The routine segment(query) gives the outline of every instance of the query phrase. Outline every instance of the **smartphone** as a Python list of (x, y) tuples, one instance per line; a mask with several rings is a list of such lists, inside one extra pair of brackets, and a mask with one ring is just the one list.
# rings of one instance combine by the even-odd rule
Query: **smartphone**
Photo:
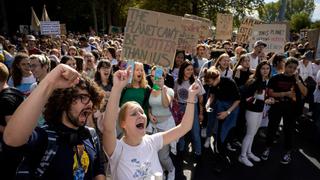
[(131, 72), (129, 78), (128, 83), (132, 83), (133, 75), (134, 71), (134, 67), (135, 63), (134, 60), (128, 60), (127, 65), (126, 63), (126, 67), (132, 66), (131, 67)]
[[(156, 81), (162, 78), (163, 73), (163, 69), (161, 67), (157, 67), (155, 71), (154, 81), (155, 80)], [(159, 90), (160, 89), (159, 85), (158, 85), (154, 83), (152, 88), (155, 90)]]
[(162, 78), (163, 73), (163, 69), (161, 67), (157, 67), (155, 71), (155, 80), (160, 80), (158, 79)]

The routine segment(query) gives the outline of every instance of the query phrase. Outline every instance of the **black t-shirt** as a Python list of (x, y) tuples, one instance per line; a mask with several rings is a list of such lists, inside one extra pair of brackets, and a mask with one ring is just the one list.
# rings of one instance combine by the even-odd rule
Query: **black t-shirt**
[(3, 89), (0, 93), (0, 125), (5, 126), (6, 126), (5, 116), (9, 116), (13, 114), (19, 105), (23, 102), (24, 98), (24, 96), (20, 91), (15, 88), (14, 88), (11, 87)]
[(238, 88), (236, 84), (232, 79), (224, 77), (221, 77), (219, 84), (216, 85), (218, 86), (212, 87), (211, 86), (210, 93), (211, 93), (215, 95), (215, 99), (225, 101), (233, 101), (240, 100), (240, 93)]
[(249, 71), (240, 71), (240, 76), (239, 78), (235, 77), (234, 78), (235, 81), (238, 87), (239, 87), (245, 84), (249, 78), (249, 77), (252, 73), (248, 70)]
[[(74, 179), (73, 170), (74, 164), (74, 160), (76, 153), (76, 145), (71, 144), (71, 143), (65, 140), (68, 139), (64, 137), (57, 140), (58, 145), (58, 149), (48, 168), (45, 172), (42, 179), (50, 180), (65, 179)], [(37, 127), (32, 133), (31, 137), (29, 139), (28, 143), (22, 146), (17, 148), (13, 147), (5, 146), (5, 153), (15, 152), (19, 151), (23, 153), (25, 158), (27, 158), (30, 166), (32, 170), (39, 166), (40, 161), (43, 156), (48, 144), (48, 136), (44, 129)], [(100, 157), (100, 152), (98, 152), (92, 157), (92, 148), (85, 147), (85, 151), (89, 158), (89, 166), (85, 175), (84, 180), (92, 180), (96, 176), (100, 174), (105, 174), (104, 169), (104, 165)], [(66, 127), (62, 125), (59, 129), (66, 134), (71, 133), (77, 131)], [(100, 151), (99, 147), (97, 147), (97, 151)]]
[[(286, 92), (290, 91), (292, 87), (294, 88), (296, 95), (296, 101), (299, 102), (300, 102), (302, 98), (300, 90), (296, 82), (296, 80), (294, 76), (288, 76), (284, 74), (278, 74), (270, 78), (268, 85), (268, 88), (273, 90), (273, 92)], [(287, 101), (293, 101), (288, 97), (278, 97), (274, 99), (282, 102)], [(304, 84), (301, 77), (299, 77), (300, 81)]]

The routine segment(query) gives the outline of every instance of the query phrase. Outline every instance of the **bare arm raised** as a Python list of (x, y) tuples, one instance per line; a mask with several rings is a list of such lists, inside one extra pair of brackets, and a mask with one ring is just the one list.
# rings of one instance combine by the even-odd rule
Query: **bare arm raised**
[(126, 70), (120, 70), (116, 72), (115, 73), (113, 79), (113, 85), (108, 102), (107, 106), (106, 111), (107, 114), (104, 115), (103, 126), (103, 145), (104, 149), (108, 156), (112, 155), (115, 149), (116, 143), (116, 122), (118, 118), (119, 110), (119, 104), (121, 93), (123, 89), (128, 83), (128, 81), (130, 73), (130, 68)]
[(55, 89), (66, 88), (71, 87), (79, 82), (79, 78), (80, 74), (75, 70), (66, 65), (61, 64), (52, 70), (41, 82), (37, 87), (25, 101), (20, 105), (12, 116), (6, 127), (3, 137), (6, 144), (10, 146), (17, 147), (25, 144), (28, 140), (34, 129), (37, 125), (37, 121), (44, 107), (50, 96)]
[(163, 145), (166, 145), (179, 138), (186, 134), (187, 132), (191, 130), (193, 124), (194, 116), (194, 109), (196, 104), (193, 102), (195, 102), (195, 98), (198, 94), (200, 92), (200, 88), (198, 84), (196, 83), (195, 83), (191, 85), (189, 89), (189, 93), (187, 103), (186, 110), (181, 122), (179, 125), (169, 130), (162, 133), (163, 135)]

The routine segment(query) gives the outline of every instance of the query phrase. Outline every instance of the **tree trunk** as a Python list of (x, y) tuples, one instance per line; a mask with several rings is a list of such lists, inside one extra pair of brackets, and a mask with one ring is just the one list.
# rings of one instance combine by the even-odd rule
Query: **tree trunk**
[(281, 0), (280, 13), (279, 11), (278, 21), (280, 22), (284, 20), (286, 8), (287, 1), (285, 0)]
[(97, 18), (97, 14), (95, 4), (96, 4), (95, 0), (93, 0), (92, 3), (92, 11), (93, 15), (94, 27), (95, 32), (98, 34), (98, 27)]
[(2, 27), (1, 29), (0, 27), (0, 32), (6, 33), (9, 34), (8, 23), (6, 11), (5, 2), (4, 0), (0, 0), (1, 11), (2, 13), (1, 12), (2, 20), (2, 24), (0, 24)]
[(198, 0), (192, 0), (192, 14), (197, 15), (198, 15)]

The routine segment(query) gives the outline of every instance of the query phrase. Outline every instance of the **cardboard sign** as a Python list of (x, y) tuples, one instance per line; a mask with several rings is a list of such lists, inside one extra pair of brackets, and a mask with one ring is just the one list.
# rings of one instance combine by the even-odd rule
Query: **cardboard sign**
[(133, 8), (129, 8), (125, 31), (125, 35), (124, 39), (122, 55), (125, 59), (132, 59), (148, 64), (153, 65), (157, 65), (165, 67), (172, 67), (173, 65), (175, 53), (176, 49), (177, 49), (178, 41), (181, 29), (181, 17), (157, 12)]
[(59, 35), (61, 34), (60, 29), (60, 22), (58, 21), (40, 21), (40, 27), (41, 35)]
[(250, 47), (249, 45), (250, 52), (254, 47), (254, 43), (259, 40), (260, 40), (264, 41), (267, 45), (267, 46), (264, 51), (267, 52), (283, 53), (284, 51), (284, 46), (288, 39), (288, 28), (287, 24), (255, 24), (252, 30), (252, 34), (250, 38)]
[(320, 60), (320, 34), (318, 38), (317, 48), (315, 52), (315, 58), (316, 60)]
[(247, 44), (249, 41), (249, 37), (251, 36), (252, 30), (254, 24), (259, 24), (263, 23), (259, 20), (249, 17), (245, 17), (242, 21), (237, 34), (236, 41), (237, 43), (242, 44)]
[(217, 15), (216, 32), (216, 38), (214, 39), (221, 40), (227, 40), (232, 38), (233, 26), (233, 18), (232, 14), (226, 14), (218, 13)]
[(194, 15), (189, 14), (185, 14), (184, 17), (190, 19), (197, 20), (195, 21), (199, 21), (201, 22), (201, 26), (198, 36), (199, 34), (199, 39), (201, 40), (205, 39), (209, 37), (212, 37), (212, 28), (211, 30), (212, 25), (212, 21), (206, 18), (204, 18)]
[(196, 48), (197, 43), (199, 39), (199, 37), (201, 33), (202, 23), (199, 21), (186, 18), (182, 18), (182, 23), (181, 25), (182, 29), (180, 33), (178, 41), (178, 45), (177, 49), (180, 50), (185, 50), (186, 53), (192, 53)]
[(319, 34), (320, 30), (318, 29), (308, 29), (307, 32), (307, 38), (309, 43), (309, 47), (312, 49), (315, 49), (317, 47)]

